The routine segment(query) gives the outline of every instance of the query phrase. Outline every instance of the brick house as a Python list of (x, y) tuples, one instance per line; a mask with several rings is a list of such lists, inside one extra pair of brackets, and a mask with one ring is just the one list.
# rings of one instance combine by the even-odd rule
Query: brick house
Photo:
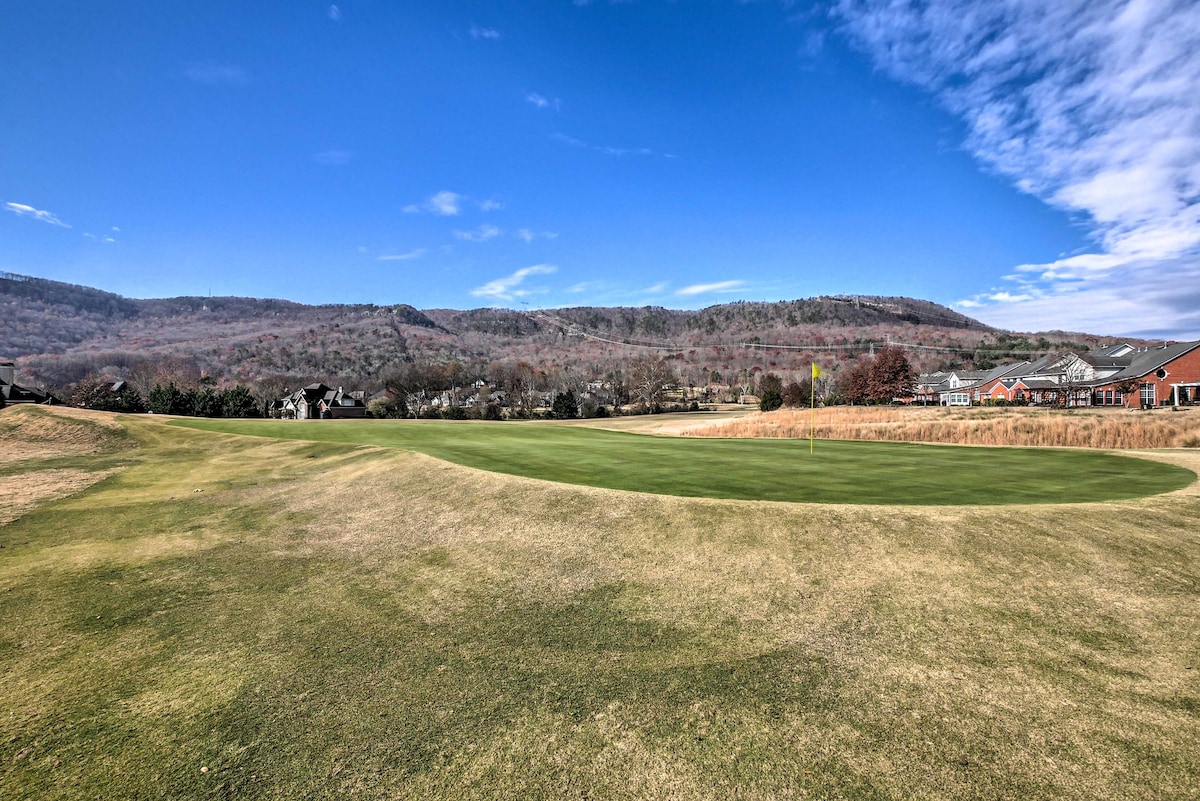
[[(989, 400), (1038, 405), (1080, 406), (1143, 406), (1192, 405), (1200, 402), (1200, 340), (1152, 347), (1136, 347), (1126, 344), (1102, 347), (1085, 353), (1061, 352), (1049, 354), (1035, 361), (999, 366), (973, 382), (964, 384), (961, 379), (971, 373), (936, 373), (921, 377), (922, 387), (929, 386), (941, 405), (969, 405)], [(951, 377), (957, 380), (958, 386), (950, 386)]]

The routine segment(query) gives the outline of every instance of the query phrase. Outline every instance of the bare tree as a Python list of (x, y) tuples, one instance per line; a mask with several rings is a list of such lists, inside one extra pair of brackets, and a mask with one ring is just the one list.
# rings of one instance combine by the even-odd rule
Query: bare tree
[(671, 366), (662, 358), (650, 356), (643, 356), (633, 361), (630, 366), (628, 385), (631, 397), (636, 403), (646, 411), (653, 411), (660, 406), (667, 387), (677, 382), (677, 377)]

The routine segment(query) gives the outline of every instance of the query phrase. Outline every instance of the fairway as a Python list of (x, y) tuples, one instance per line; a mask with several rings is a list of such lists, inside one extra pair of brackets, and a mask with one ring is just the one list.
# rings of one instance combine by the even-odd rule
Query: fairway
[[(701, 462), (714, 474), (739, 473), (747, 484), (790, 451), (788, 469), (815, 482), (830, 464), (879, 464), (907, 453), (993, 455), (982, 449), (890, 449), (820, 441), (812, 463), (805, 442), (737, 443), (610, 435), (561, 425), (237, 424), (239, 430), (388, 439), (389, 447), (217, 434), (169, 424), (163, 419), (23, 408), (0, 411), (0, 477), (13, 501), (0, 533), (0, 796), (15, 801), (136, 798), (394, 799), (398, 801), (718, 798), (895, 801), (914, 798), (1133, 801), (1193, 798), (1200, 779), (1197, 739), (1200, 704), (1200, 486), (1137, 500), (1036, 506), (802, 505), (691, 498), (550, 482), (464, 467), (415, 451), (444, 441), (479, 463), (544, 457), (544, 473), (576, 460), (649, 483), (647, 464)], [(1200, 452), (1180, 450), (1159, 455), (1195, 471)], [(1072, 452), (1031, 451), (1077, 471)], [(946, 478), (991, 458), (935, 467)], [(723, 453), (694, 445), (770, 445)]]
[(1075, 503), (1137, 498), (1184, 488), (1197, 479), (1193, 472), (1179, 467), (1103, 452), (1055, 449), (964, 447), (914, 444), (818, 440), (811, 454), (807, 440), (694, 439), (658, 437), (555, 424), (421, 421), (232, 421), (188, 419), (174, 421), (174, 425), (225, 433), (353, 445), (370, 445), (416, 451), (454, 463), (491, 471), (573, 484), (687, 497), (845, 504), (930, 505), (974, 505)]

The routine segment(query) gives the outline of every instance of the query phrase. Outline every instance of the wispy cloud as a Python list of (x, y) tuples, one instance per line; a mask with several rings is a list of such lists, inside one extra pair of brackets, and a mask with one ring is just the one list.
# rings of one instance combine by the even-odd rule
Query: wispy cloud
[(469, 30), (469, 34), (472, 39), (479, 40), (497, 41), (502, 38), (502, 34), (497, 29), (472, 25)]
[(5, 209), (19, 216), (27, 216), (49, 224), (69, 229), (71, 226), (60, 219), (52, 212), (44, 210), (40, 210), (28, 205), (14, 202), (5, 202)]
[(343, 15), (337, 4), (333, 4), (328, 7), (327, 15), (330, 20), (337, 22), (341, 21)]
[(421, 203), (417, 204), (410, 204), (404, 207), (403, 212), (413, 214), (417, 214), (422, 212), (435, 214), (441, 216), (456, 216), (460, 214), (463, 201), (467, 198), (463, 195), (450, 191), (442, 190)]
[[(619, 157), (628, 156), (656, 156), (656, 152), (651, 149), (642, 147), (636, 148), (617, 147), (604, 145), (595, 145), (583, 140), (560, 133), (552, 134), (552, 139), (574, 147), (591, 150), (607, 155)], [(664, 155), (670, 159), (670, 155)]]
[(1200, 337), (1196, 298), (1169, 288), (1200, 285), (1200, 91), (1200, 5), (1190, 3), (1066, 0), (1048, 4), (1018, 0), (935, 0), (920, 5), (879, 0), (839, 0), (836, 11), (850, 35), (891, 75), (929, 90), (968, 124), (967, 148), (983, 163), (1024, 191), (1061, 210), (1086, 216), (1097, 244), (1093, 252), (1068, 255), (1049, 263), (1021, 265), (1012, 276), (1017, 286), (980, 293), (963, 304), (981, 318), (1007, 328), (1040, 329), (1052, 327), (1108, 333), (1129, 332), (1148, 317), (1167, 321), (1160, 330)]
[(407, 261), (417, 259), (424, 255), (427, 251), (423, 248), (417, 248), (401, 254), (381, 254), (376, 258), (380, 261)]
[(547, 275), (553, 273), (557, 270), (557, 266), (546, 264), (540, 264), (519, 269), (509, 276), (497, 279), (470, 291), (473, 296), (501, 301), (511, 301), (524, 297), (545, 292), (545, 288), (533, 288), (521, 287), (527, 277), (538, 275)]
[(527, 243), (531, 243), (538, 238), (550, 239), (554, 239), (558, 237), (558, 233), (549, 231), (537, 232), (527, 228), (520, 228), (514, 232), (517, 237)]
[(479, 201), (478, 205), (480, 210), (484, 212), (488, 212), (503, 209), (505, 205), (501, 202), (493, 199)]
[(559, 98), (550, 98), (536, 92), (528, 92), (525, 97), (526, 102), (540, 109), (552, 109), (556, 111), (560, 109), (561, 102)]
[(650, 295), (659, 295), (667, 291), (670, 285), (669, 282), (662, 281), (641, 290), (641, 294)]
[(718, 293), (727, 293), (736, 292), (744, 287), (745, 282), (741, 280), (727, 280), (713, 283), (691, 285), (677, 290), (675, 294), (681, 296), (691, 296), (703, 294)]
[(500, 228), (494, 225), (487, 224), (483, 224), (476, 229), (468, 231), (458, 230), (454, 231), (454, 236), (458, 239), (474, 242), (483, 242), (491, 239), (500, 236), (502, 232)]
[(333, 149), (319, 152), (313, 155), (313, 159), (316, 163), (327, 166), (342, 166), (347, 164), (353, 160), (354, 155), (353, 151), (342, 149)]
[(249, 74), (242, 68), (234, 65), (206, 62), (193, 65), (185, 70), (184, 75), (191, 80), (196, 82), (213, 85), (243, 85), (249, 83)]

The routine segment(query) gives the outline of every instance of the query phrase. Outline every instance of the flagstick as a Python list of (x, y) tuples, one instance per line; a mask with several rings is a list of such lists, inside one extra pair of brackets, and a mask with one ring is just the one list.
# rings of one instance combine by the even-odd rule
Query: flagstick
[(810, 454), (813, 454), (813, 447), (815, 432), (815, 382), (817, 371), (814, 363), (812, 370), (812, 376), (810, 380)]

